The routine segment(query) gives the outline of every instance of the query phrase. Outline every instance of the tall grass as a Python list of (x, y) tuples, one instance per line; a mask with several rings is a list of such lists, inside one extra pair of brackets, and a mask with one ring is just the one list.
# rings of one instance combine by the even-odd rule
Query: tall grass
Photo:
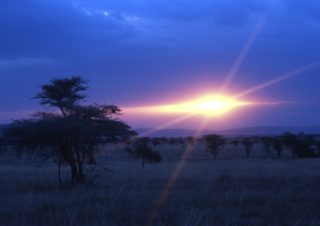
[[(238, 225), (272, 225), (287, 226), (298, 225), (305, 226), (320, 225), (320, 161), (316, 159), (306, 160), (298, 160), (232, 159), (212, 160), (208, 153), (208, 159), (203, 159), (196, 157), (188, 162), (160, 209), (152, 225), (179, 226)], [(113, 226), (142, 226), (146, 224), (155, 205), (178, 161), (166, 161), (160, 164), (148, 165), (143, 170), (139, 162), (128, 160), (122, 154), (117, 158), (113, 154), (101, 161), (113, 171), (107, 171), (100, 169), (96, 172), (99, 176), (96, 183), (90, 183), (75, 187), (67, 186), (60, 190), (57, 180), (57, 167), (51, 163), (46, 163), (39, 165), (29, 161), (7, 161), (0, 166), (0, 225), (25, 226), (45, 225), (50, 226), (106, 225)], [(67, 167), (63, 173), (65, 182), (69, 181)]]

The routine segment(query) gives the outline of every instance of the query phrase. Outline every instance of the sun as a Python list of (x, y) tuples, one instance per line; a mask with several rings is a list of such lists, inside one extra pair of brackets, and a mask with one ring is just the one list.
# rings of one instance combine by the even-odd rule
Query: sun
[(253, 104), (251, 102), (245, 101), (240, 100), (235, 98), (220, 94), (213, 94), (209, 95), (204, 95), (197, 98), (192, 99), (176, 103), (164, 105), (152, 106), (140, 107), (130, 108), (126, 109), (132, 112), (140, 112), (158, 114), (186, 114), (199, 115), (207, 117), (217, 117), (225, 115), (235, 109)]
[(234, 99), (234, 98), (221, 95), (207, 95), (199, 98), (193, 99), (185, 102), (169, 105), (159, 106), (157, 107), (159, 112), (176, 113), (192, 113), (209, 117), (221, 116), (229, 112), (234, 109), (244, 106), (249, 105), (250, 103)]
[(209, 96), (204, 96), (193, 101), (192, 100), (188, 107), (195, 110), (198, 109), (199, 113), (206, 116), (220, 116), (229, 112), (234, 109), (245, 106), (251, 104), (251, 103), (238, 100), (234, 98), (221, 95), (207, 95)]

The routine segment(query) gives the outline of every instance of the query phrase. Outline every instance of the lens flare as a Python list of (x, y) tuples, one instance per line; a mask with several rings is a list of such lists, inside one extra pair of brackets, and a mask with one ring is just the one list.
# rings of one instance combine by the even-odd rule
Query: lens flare
[(173, 104), (153, 106), (137, 107), (126, 108), (124, 111), (132, 113), (143, 113), (164, 114), (187, 114), (200, 115), (208, 117), (215, 117), (222, 116), (235, 109), (241, 107), (247, 106), (253, 104), (252, 103), (223, 95), (207, 95), (195, 99), (191, 99), (191, 100)]

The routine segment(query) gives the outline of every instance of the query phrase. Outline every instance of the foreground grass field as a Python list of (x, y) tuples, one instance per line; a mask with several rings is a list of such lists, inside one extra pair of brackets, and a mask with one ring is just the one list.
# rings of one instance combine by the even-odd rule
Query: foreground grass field
[[(169, 179), (179, 163), (182, 151), (178, 149), (161, 148), (160, 152), (164, 155), (164, 163), (149, 165), (142, 169), (139, 161), (128, 159), (123, 151), (118, 151), (102, 154), (101, 164), (107, 166), (109, 170), (98, 168), (89, 170), (88, 180), (96, 178), (82, 186), (75, 187), (67, 186), (63, 189), (59, 188), (57, 181), (57, 167), (52, 163), (39, 163), (27, 160), (16, 161), (7, 157), (2, 158), (0, 169), (0, 225), (26, 226), (43, 225), (53, 226), (58, 225), (66, 226), (87, 225), (134, 226), (148, 225), (151, 213), (157, 213), (151, 225), (184, 226), (234, 225), (274, 225), (289, 226), (298, 225), (305, 226), (320, 225), (320, 161), (316, 159), (306, 159), (294, 160), (287, 158), (281, 160), (261, 158), (262, 154), (257, 152), (253, 159), (246, 159), (241, 156), (242, 151), (231, 147), (220, 155), (220, 159), (214, 161), (208, 153), (204, 152), (202, 147), (197, 147), (195, 154), (190, 157), (167, 197), (163, 199), (158, 209), (155, 206)], [(69, 172), (66, 167), (64, 174), (64, 181), (68, 182)]]

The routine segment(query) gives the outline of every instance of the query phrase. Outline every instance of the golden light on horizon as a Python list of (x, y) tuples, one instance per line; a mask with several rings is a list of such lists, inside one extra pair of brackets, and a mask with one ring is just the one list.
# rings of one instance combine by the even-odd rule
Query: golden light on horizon
[(153, 106), (137, 107), (126, 108), (125, 110), (130, 113), (163, 114), (186, 114), (199, 115), (207, 117), (221, 117), (225, 115), (235, 109), (254, 104), (248, 101), (244, 101), (235, 98), (220, 94), (206, 95), (193, 99), (177, 103), (162, 105)]

